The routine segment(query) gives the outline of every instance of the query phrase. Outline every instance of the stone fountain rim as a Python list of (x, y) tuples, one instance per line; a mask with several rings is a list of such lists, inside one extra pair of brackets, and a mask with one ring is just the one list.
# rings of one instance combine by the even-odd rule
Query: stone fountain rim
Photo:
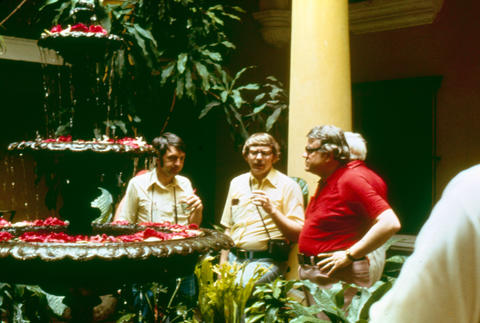
[(52, 243), (13, 241), (0, 242), (0, 259), (5, 258), (12, 257), (17, 260), (28, 260), (59, 261), (67, 259), (78, 261), (88, 261), (97, 259), (106, 260), (116, 260), (128, 258), (130, 259), (165, 258), (171, 257), (177, 255), (202, 254), (212, 251), (217, 251), (233, 247), (233, 243), (229, 236), (215, 230), (201, 228), (205, 235), (182, 239), (161, 241), (109, 243)]

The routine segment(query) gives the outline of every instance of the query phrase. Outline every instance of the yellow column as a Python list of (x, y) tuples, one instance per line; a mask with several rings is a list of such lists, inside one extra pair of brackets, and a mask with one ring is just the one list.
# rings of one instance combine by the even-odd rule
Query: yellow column
[[(349, 43), (348, 0), (292, 0), (291, 47), (289, 124), (288, 143), (288, 175), (304, 178), (309, 185), (310, 195), (314, 193), (319, 177), (304, 171), (304, 160), (302, 156), (306, 142), (306, 135), (313, 126), (327, 124), (333, 124), (346, 130), (351, 130), (351, 88)], [(294, 256), (295, 251), (292, 251), (289, 263), (290, 271), (287, 275), (287, 279), (295, 279), (297, 274)]]
[(333, 124), (346, 130), (351, 130), (351, 89), (349, 43), (348, 6), (348, 0), (292, 0), (291, 55), (290, 82), (289, 124), (288, 145), (288, 175), (304, 178), (308, 182), (311, 195), (316, 187), (317, 177), (304, 171), (304, 161), (302, 157), (306, 141), (306, 134), (314, 125)]

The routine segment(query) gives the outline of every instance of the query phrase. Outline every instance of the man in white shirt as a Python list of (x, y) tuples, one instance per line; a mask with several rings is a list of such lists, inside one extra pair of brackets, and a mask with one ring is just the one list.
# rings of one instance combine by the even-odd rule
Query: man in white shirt
[[(154, 222), (162, 222), (166, 221), (185, 225), (193, 223), (200, 226), (202, 219), (203, 205), (201, 200), (196, 194), (189, 179), (178, 174), (183, 170), (185, 158), (185, 146), (183, 140), (175, 134), (167, 132), (153, 139), (152, 145), (157, 151), (156, 168), (150, 171), (132, 178), (128, 184), (125, 196), (119, 204), (114, 221), (123, 220), (131, 223)], [(191, 306), (196, 300), (196, 283), (194, 273), (181, 278), (179, 293), (181, 301)], [(172, 279), (162, 282), (168, 289), (167, 299), (175, 289), (177, 283), (176, 279)], [(137, 301), (146, 318), (153, 316), (149, 310), (147, 304)]]
[(185, 159), (185, 147), (182, 139), (172, 133), (165, 133), (153, 140), (152, 145), (158, 151), (156, 166), (153, 170), (133, 178), (129, 182), (125, 196), (120, 204), (119, 208), (114, 220), (124, 220), (131, 223), (152, 222), (162, 222), (166, 221), (185, 225), (192, 223), (200, 225), (202, 220), (203, 205), (201, 199), (196, 195), (189, 179), (179, 174), (183, 168)]
[(371, 323), (417, 323), (429, 322), (442, 323), (480, 323), (480, 165), (476, 165), (458, 174), (446, 187), (439, 202), (435, 206), (429, 218), (422, 228), (416, 240), (414, 253), (409, 257), (393, 287), (381, 300), (373, 305), (370, 311)]

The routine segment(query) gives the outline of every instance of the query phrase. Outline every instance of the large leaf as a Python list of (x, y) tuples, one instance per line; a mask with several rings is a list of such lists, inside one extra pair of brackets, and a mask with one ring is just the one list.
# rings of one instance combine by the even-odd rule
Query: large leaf
[(177, 69), (180, 74), (183, 74), (186, 68), (186, 64), (188, 60), (188, 54), (186, 53), (182, 53), (178, 55), (177, 64)]
[(254, 66), (249, 66), (241, 69), (236, 73), (230, 85), (230, 90), (234, 88), (235, 84), (237, 81), (246, 71), (254, 68)]
[(202, 50), (201, 53), (206, 56), (213, 60), (218, 62), (222, 61), (222, 55), (220, 53), (216, 52), (212, 52), (206, 49), (204, 50)]
[(202, 86), (205, 91), (206, 91), (209, 89), (210, 85), (209, 78), (209, 74), (208, 70), (205, 65), (200, 62), (196, 61), (195, 61), (194, 65), (198, 74), (202, 80)]
[(161, 74), (162, 84), (164, 84), (168, 78), (172, 75), (175, 66), (176, 66), (175, 62), (171, 61), (162, 71)]
[(138, 24), (136, 23), (133, 25), (137, 33), (142, 36), (142, 37), (151, 41), (156, 48), (157, 44), (157, 43), (155, 39), (150, 31), (143, 28)]
[(48, 293), (44, 293), (46, 294), (47, 303), (50, 308), (53, 312), (55, 314), (58, 316), (62, 316), (67, 307), (63, 302), (63, 301), (65, 297), (63, 296), (58, 296), (52, 295)]
[(351, 322), (359, 322), (363, 320), (368, 320), (369, 316), (369, 310), (372, 304), (379, 300), (392, 286), (392, 281), (383, 282), (385, 281), (377, 281), (374, 285), (369, 288), (364, 288), (358, 287), (361, 291), (360, 296), (356, 295), (352, 300), (352, 302), (349, 307), (348, 312), (347, 319)]
[(255, 83), (252, 83), (242, 86), (237, 87), (238, 92), (239, 91), (244, 90), (258, 90), (260, 87), (260, 85)]
[(267, 119), (265, 127), (267, 132), (270, 131), (274, 124), (278, 119), (282, 111), (281, 107), (274, 110), (274, 111)]
[(217, 106), (221, 105), (221, 102), (217, 101), (213, 101), (209, 103), (205, 106), (205, 107), (201, 112), (198, 118), (200, 119), (204, 117), (211, 109)]

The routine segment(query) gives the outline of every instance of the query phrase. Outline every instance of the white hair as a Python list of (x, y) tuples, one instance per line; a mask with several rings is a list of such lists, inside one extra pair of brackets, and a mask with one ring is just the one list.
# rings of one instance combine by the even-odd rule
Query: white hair
[(350, 160), (360, 160), (364, 161), (366, 159), (367, 153), (366, 141), (363, 137), (363, 136), (358, 133), (348, 132), (344, 132), (345, 137), (348, 145), (350, 149)]

